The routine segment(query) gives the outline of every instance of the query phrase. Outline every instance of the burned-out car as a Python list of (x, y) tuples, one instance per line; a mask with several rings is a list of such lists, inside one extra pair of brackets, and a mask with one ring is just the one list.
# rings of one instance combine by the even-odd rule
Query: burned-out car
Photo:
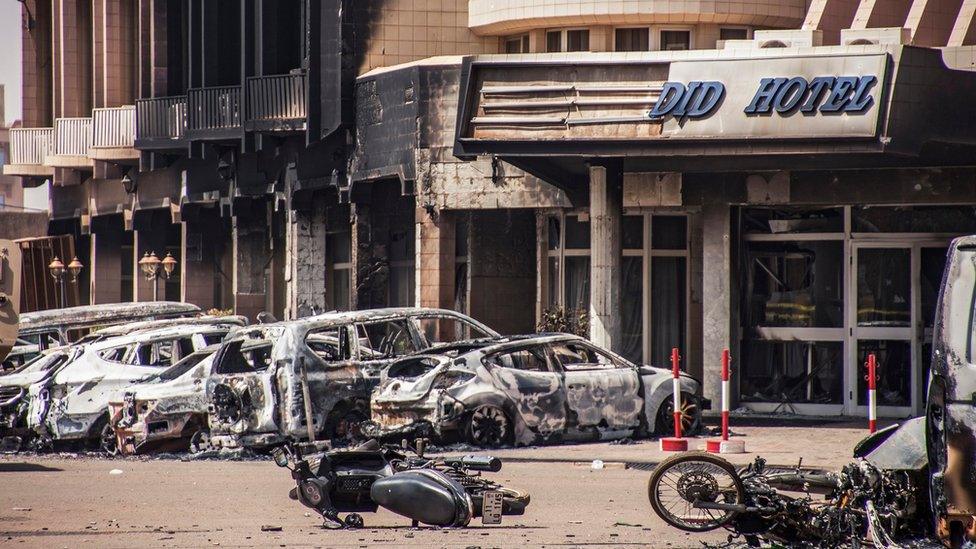
[(42, 438), (57, 441), (84, 441), (109, 453), (115, 453), (117, 449), (115, 433), (109, 421), (108, 405), (110, 397), (125, 387), (156, 375), (198, 350), (221, 341), (237, 324), (196, 324), (188, 323), (143, 331), (82, 346), (82, 351), (77, 357), (60, 366), (54, 374), (43, 382), (32, 385), (29, 391), (30, 399), (27, 421), (30, 428)]
[(202, 451), (208, 447), (209, 435), (207, 416), (206, 383), (210, 375), (215, 352), (219, 349), (219, 345), (211, 345), (193, 353), (158, 374), (140, 383), (129, 386), (110, 399), (109, 412), (111, 423), (115, 431), (120, 453), (126, 455), (164, 450), (183, 450)]
[(93, 330), (145, 321), (167, 319), (181, 319), (201, 315), (201, 309), (196, 305), (185, 303), (160, 301), (88, 305), (30, 312), (20, 315), (17, 341), (10, 353), (3, 360), (0, 370), (7, 370), (17, 368), (47, 349), (69, 344), (77, 341)]
[(75, 358), (80, 352), (80, 348), (63, 347), (45, 351), (27, 363), (4, 375), (0, 375), (0, 445), (6, 451), (15, 451), (21, 448), (24, 443), (30, 439), (32, 433), (27, 425), (27, 413), (29, 401), (28, 392), (32, 385), (42, 384), (57, 372), (62, 365)]
[[(207, 387), (211, 444), (218, 447), (267, 446), (288, 439), (345, 437), (368, 417), (371, 391), (379, 381), (381, 370), (398, 358), (445, 346), (464, 345), (464, 341), (492, 339), (500, 336), (483, 324), (453, 311), (421, 308), (389, 308), (326, 314), (294, 321), (256, 326), (238, 331), (221, 346), (216, 355)], [(311, 426), (305, 422), (311, 416)]]
[[(672, 372), (648, 366), (639, 366), (580, 337), (566, 334), (544, 334), (535, 336), (508, 338), (470, 350), (407, 357), (390, 365), (372, 398), (372, 421), (367, 430), (379, 436), (417, 429), (431, 429), (439, 437), (459, 436), (466, 441), (480, 446), (620, 438), (666, 432), (673, 427)], [(691, 432), (700, 426), (701, 410), (710, 404), (701, 397), (701, 383), (687, 375), (680, 379), (682, 395), (681, 409), (684, 428)]]

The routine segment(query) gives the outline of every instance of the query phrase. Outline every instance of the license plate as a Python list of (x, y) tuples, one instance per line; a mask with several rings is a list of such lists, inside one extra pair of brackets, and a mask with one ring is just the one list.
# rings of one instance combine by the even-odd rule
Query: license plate
[(487, 491), (483, 494), (482, 517), (482, 523), (487, 525), (490, 524), (500, 524), (502, 519), (503, 494), (498, 491)]

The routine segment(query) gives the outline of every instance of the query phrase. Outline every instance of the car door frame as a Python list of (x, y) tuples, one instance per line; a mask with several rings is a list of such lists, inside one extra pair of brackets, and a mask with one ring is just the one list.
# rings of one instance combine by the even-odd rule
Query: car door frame
[[(611, 434), (639, 429), (642, 421), (644, 404), (640, 376), (636, 367), (624, 359), (604, 350), (587, 340), (572, 340), (552, 341), (547, 344), (553, 361), (562, 374), (565, 387), (568, 416), (577, 418), (571, 426), (582, 431), (594, 429)], [(562, 363), (554, 349), (555, 345), (579, 345), (606, 357), (614, 364), (614, 368), (597, 368), (581, 370), (570, 370)]]
[[(511, 408), (505, 412), (518, 416), (510, 418), (543, 439), (557, 437), (561, 438), (567, 431), (569, 422), (564, 379), (547, 344), (536, 342), (531, 342), (504, 348), (485, 355), (482, 360), (497, 390), (505, 397)], [(512, 368), (495, 363), (492, 359), (497, 356), (526, 350), (537, 347), (542, 352), (547, 368), (547, 372), (537, 372)], [(522, 393), (525, 388), (546, 390), (548, 384), (549, 393), (541, 394), (542, 398), (556, 399), (544, 406), (533, 402)], [(524, 381), (535, 381), (535, 387), (526, 383), (519, 384), (520, 379)], [(548, 383), (541, 383), (544, 379), (549, 379)]]

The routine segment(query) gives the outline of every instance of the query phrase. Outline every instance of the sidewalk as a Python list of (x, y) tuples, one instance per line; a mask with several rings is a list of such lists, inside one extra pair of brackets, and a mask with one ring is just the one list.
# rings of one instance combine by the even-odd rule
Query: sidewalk
[[(762, 422), (750, 421), (750, 425), (732, 427), (733, 438), (744, 440), (747, 453), (723, 456), (734, 464), (743, 465), (750, 463), (758, 455), (766, 459), (770, 466), (794, 467), (802, 457), (802, 467), (837, 470), (850, 461), (855, 444), (868, 434), (865, 421), (806, 424), (800, 423), (788, 426), (776, 425), (761, 425)], [(507, 461), (544, 462), (576, 462), (589, 465), (595, 459), (611, 465), (625, 464), (629, 467), (652, 466), (675, 453), (661, 452), (656, 438), (625, 443), (615, 442), (601, 442), (505, 449), (473, 453), (494, 455)], [(706, 439), (719, 437), (698, 437), (690, 439), (689, 449), (703, 451)], [(446, 454), (460, 453), (448, 448)]]

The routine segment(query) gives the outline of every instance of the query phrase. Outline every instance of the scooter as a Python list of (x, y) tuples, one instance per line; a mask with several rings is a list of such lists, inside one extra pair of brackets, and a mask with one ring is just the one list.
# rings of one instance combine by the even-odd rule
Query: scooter
[[(474, 518), (481, 517), (484, 524), (499, 524), (503, 515), (522, 515), (530, 500), (529, 495), (500, 485), (481, 476), (481, 472), (499, 472), (502, 464), (500, 459), (488, 456), (466, 456), (459, 458), (429, 458), (425, 456), (426, 439), (417, 439), (412, 446), (406, 440), (399, 446), (383, 445), (374, 439), (352, 449), (329, 450), (321, 443), (287, 443), (272, 451), (277, 466), (289, 468), (296, 483), (289, 496), (320, 513), (327, 528), (356, 528), (365, 525), (360, 512), (376, 512), (379, 506), (412, 520), (413, 525), (423, 524), (442, 527), (465, 527)], [(339, 513), (350, 513), (340, 520)]]

